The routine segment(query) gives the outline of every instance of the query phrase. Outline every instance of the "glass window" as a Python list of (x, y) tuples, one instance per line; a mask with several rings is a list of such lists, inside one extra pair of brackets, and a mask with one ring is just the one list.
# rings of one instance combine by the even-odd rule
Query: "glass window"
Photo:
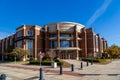
[(8, 46), (8, 39), (6, 39), (6, 50)]
[(69, 41), (61, 40), (60, 43), (60, 47), (71, 47), (72, 45), (71, 46), (71, 41)]
[(10, 38), (10, 45), (14, 44), (13, 43), (12, 38)]
[(57, 37), (57, 34), (51, 34), (51, 37)]
[(20, 32), (17, 32), (17, 37), (21, 37), (22, 35), (22, 31), (18, 31)]
[(32, 36), (33, 35), (33, 31), (29, 30), (28, 32), (27, 30), (27, 34), (28, 36)]
[(68, 34), (62, 34), (64, 33), (60, 34), (60, 37), (70, 37), (72, 35)]
[(17, 43), (17, 47), (22, 48), (22, 41), (18, 41)]
[(33, 41), (31, 40), (27, 40), (27, 45), (26, 43), (27, 50), (31, 51), (30, 52), (30, 56), (33, 56)]
[(57, 41), (51, 41), (51, 48), (57, 48)]
[(4, 39), (2, 42), (2, 54), (4, 51)]

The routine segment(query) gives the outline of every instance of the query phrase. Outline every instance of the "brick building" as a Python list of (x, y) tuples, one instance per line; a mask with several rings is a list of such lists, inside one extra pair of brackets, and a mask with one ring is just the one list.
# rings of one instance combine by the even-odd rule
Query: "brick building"
[(16, 33), (1, 40), (0, 41), (0, 57), (1, 59), (5, 58), (6, 55), (4, 54), (6, 49), (10, 48), (8, 47), (14, 47), (12, 48), (19, 47), (30, 51), (30, 55), (29, 56), (33, 57), (36, 59), (40, 58), (39, 57), (39, 53), (42, 52), (46, 53), (46, 52), (51, 50), (52, 51), (56, 52), (56, 54), (59, 58), (64, 59), (79, 59), (79, 57), (101, 57), (104, 49), (106, 49), (108, 45), (107, 46), (107, 41), (103, 38), (101, 38), (99, 34), (95, 34), (92, 28), (90, 28), (86, 29), (85, 26), (77, 23), (71, 22), (60, 22), (56, 23), (53, 23), (47, 24), (43, 27), (42, 27), (35, 25), (23, 25), (19, 27), (16, 29)]

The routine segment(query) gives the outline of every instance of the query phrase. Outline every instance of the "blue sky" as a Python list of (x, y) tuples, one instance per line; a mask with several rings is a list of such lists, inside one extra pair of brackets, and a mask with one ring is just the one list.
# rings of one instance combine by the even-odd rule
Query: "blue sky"
[(86, 28), (93, 27), (95, 33), (99, 33), (102, 38), (103, 36), (106, 40), (107, 39), (109, 46), (113, 44), (116, 44), (120, 46), (120, 4), (119, 6), (120, 0), (0, 0), (0, 38), (2, 38), (14, 33), (16, 28), (23, 24), (36, 24), (40, 26), (42, 26), (49, 23), (54, 22), (68, 21), (75, 22), (82, 24), (86, 26)]

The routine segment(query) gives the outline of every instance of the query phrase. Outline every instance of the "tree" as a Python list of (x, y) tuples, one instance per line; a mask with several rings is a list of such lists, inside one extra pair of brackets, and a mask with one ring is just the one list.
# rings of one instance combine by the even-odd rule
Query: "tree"
[(30, 52), (27, 50), (25, 50), (21, 48), (15, 47), (17, 48), (13, 49), (13, 52), (12, 50), (11, 55), (13, 55), (16, 61), (17, 58), (21, 59), (20, 60), (24, 58), (25, 60), (25, 56), (27, 56)]
[(12, 46), (8, 46), (6, 50), (5, 49), (5, 54), (8, 55), (9, 54), (13, 51), (14, 47)]
[(104, 51), (104, 56), (107, 55), (108, 55), (113, 58), (116, 58), (120, 56), (120, 47), (114, 44), (115, 45), (113, 45), (105, 50)]
[(55, 57), (56, 57), (56, 53), (53, 51), (49, 51), (46, 53), (47, 55), (51, 60), (52, 62)]

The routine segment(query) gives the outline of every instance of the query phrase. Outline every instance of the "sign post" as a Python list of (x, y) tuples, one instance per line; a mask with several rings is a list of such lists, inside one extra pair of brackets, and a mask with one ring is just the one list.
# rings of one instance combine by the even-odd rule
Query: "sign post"
[(43, 68), (41, 66), (42, 59), (44, 55), (40, 52), (39, 54), (40, 62), (40, 75), (39, 80), (44, 80), (43, 73)]
[(43, 59), (43, 55), (40, 51), (39, 59), (40, 57), (40, 66), (41, 68), (42, 57)]

